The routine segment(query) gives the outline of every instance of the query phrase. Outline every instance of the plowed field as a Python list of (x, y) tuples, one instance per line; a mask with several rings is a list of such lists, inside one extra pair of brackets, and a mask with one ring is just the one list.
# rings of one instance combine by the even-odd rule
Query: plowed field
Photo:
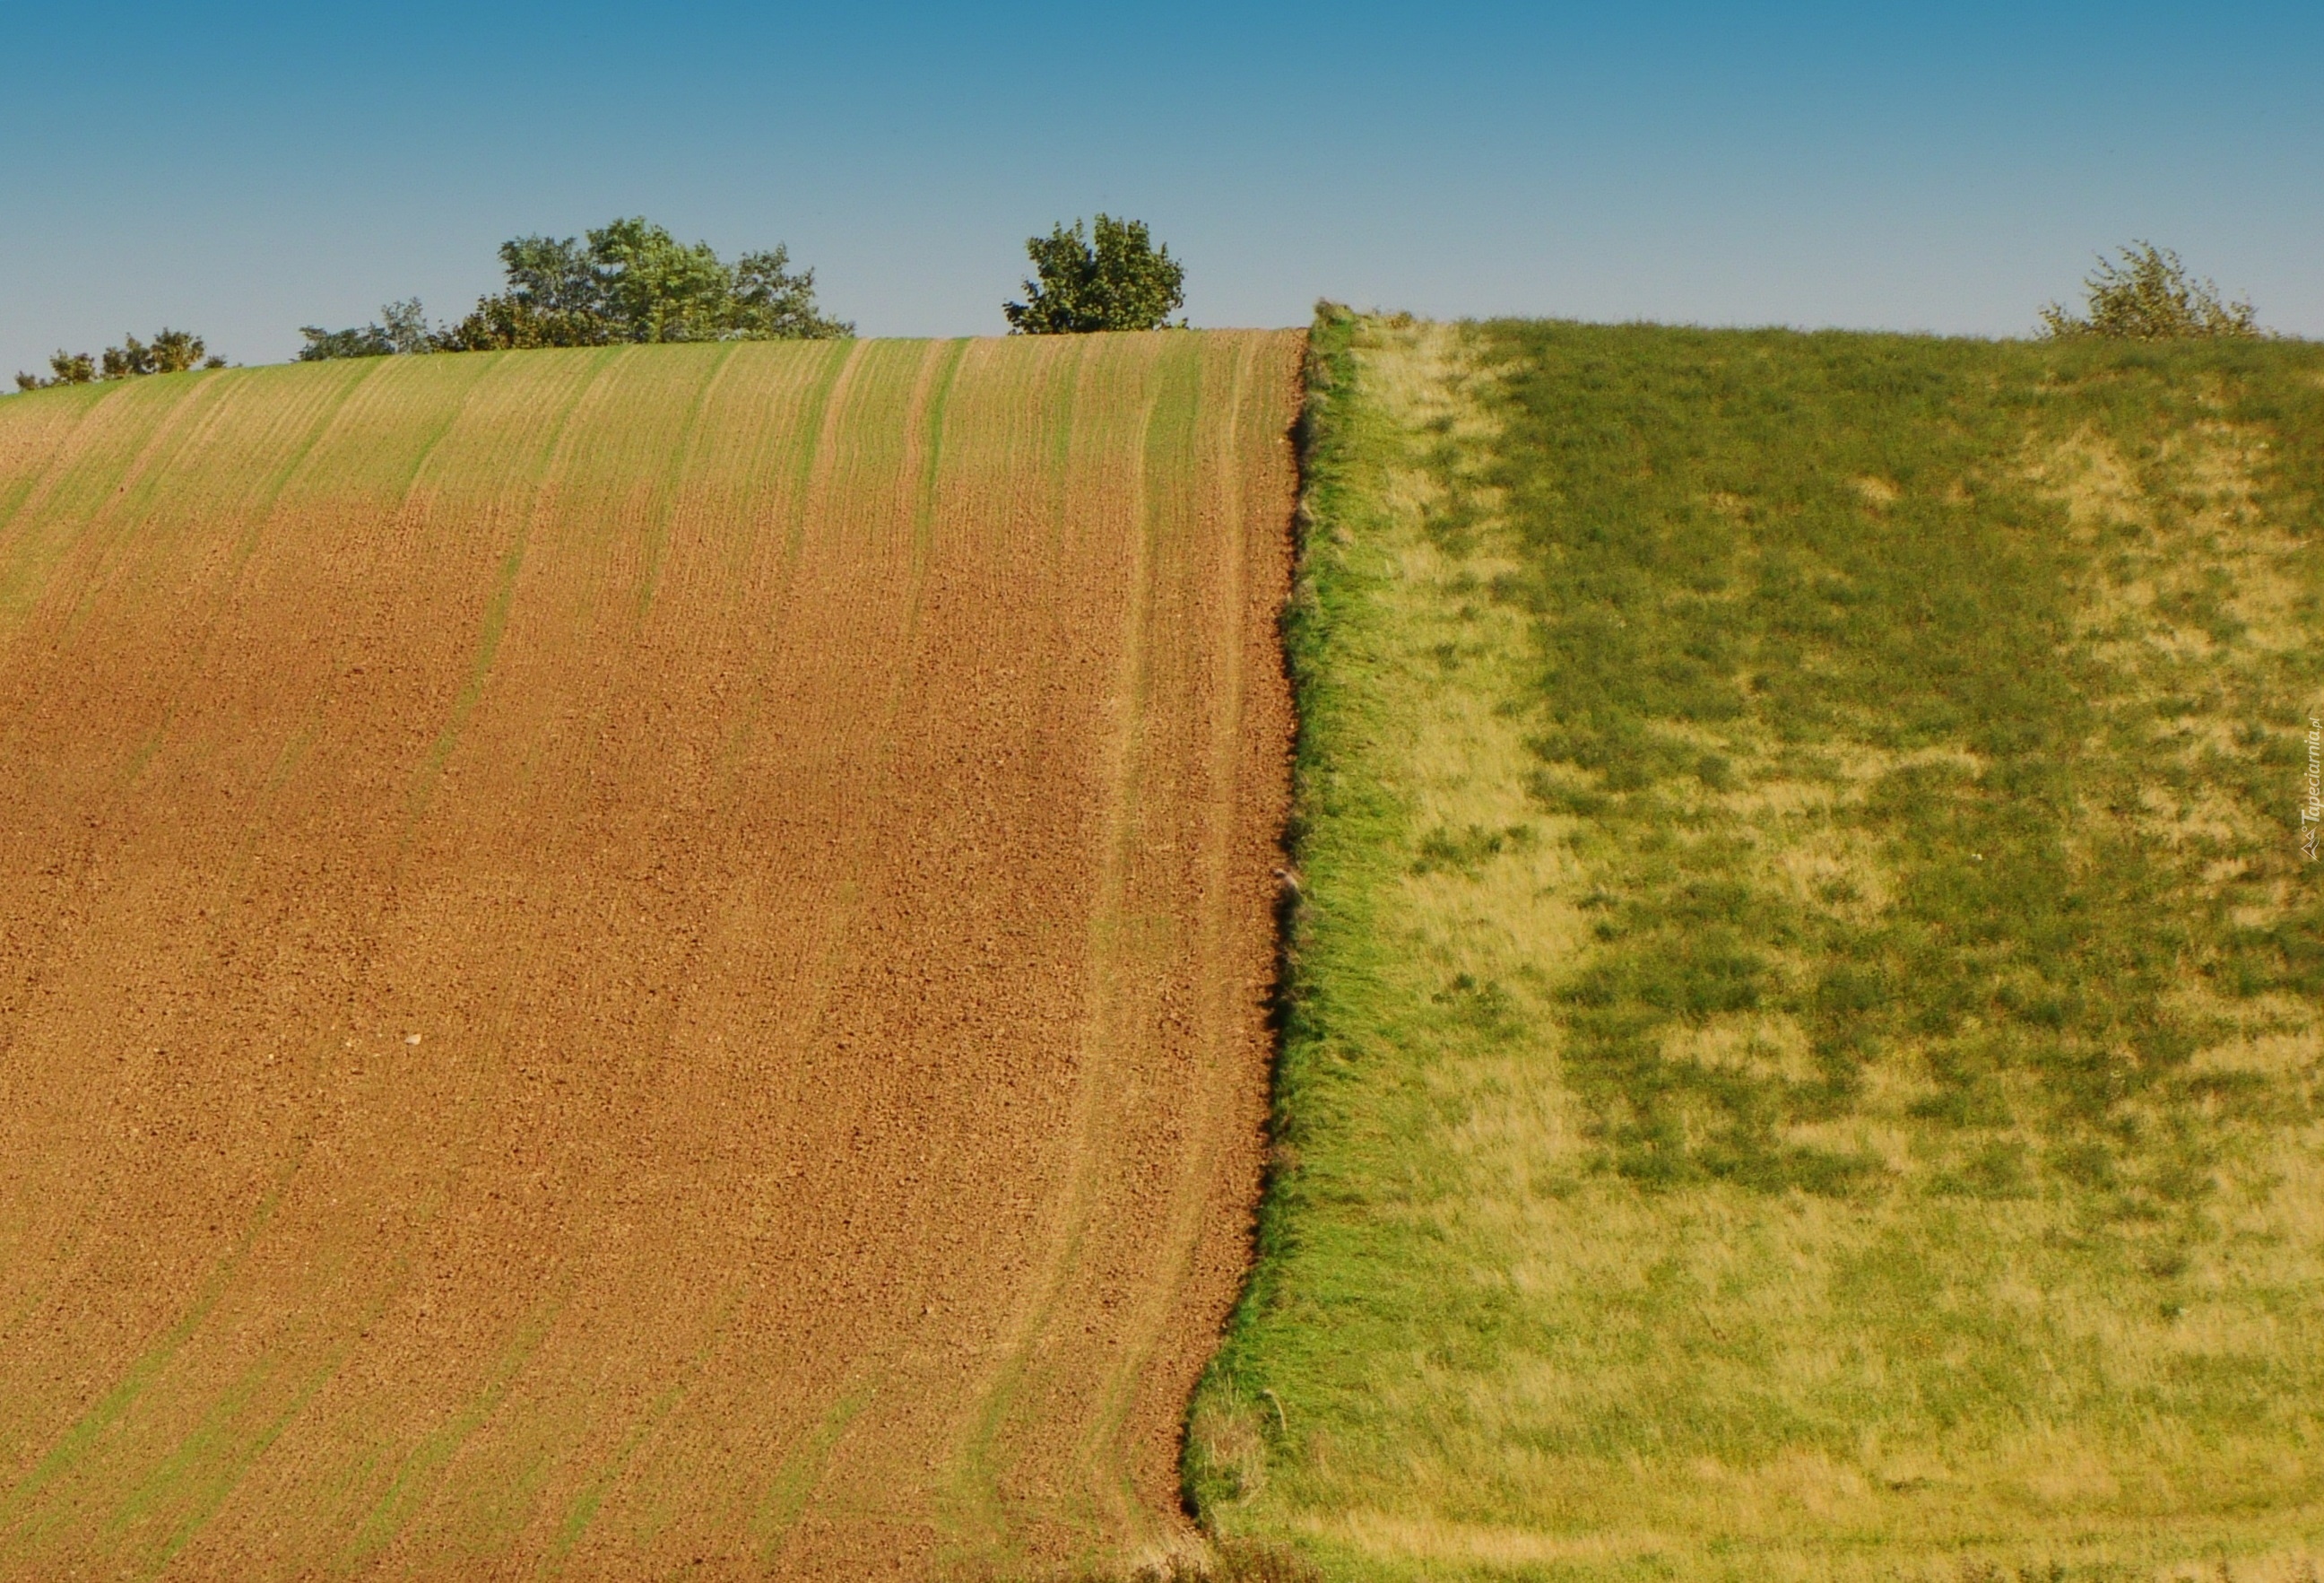
[(1153, 1541), (1174, 1527), (1179, 1415), (1238, 1283), (1261, 1162), (1272, 897), (1289, 722), (1274, 628), (1286, 579), (1297, 335), (1168, 335), (669, 348), (400, 358), (128, 382), (0, 403), (0, 1577), (909, 1577)]

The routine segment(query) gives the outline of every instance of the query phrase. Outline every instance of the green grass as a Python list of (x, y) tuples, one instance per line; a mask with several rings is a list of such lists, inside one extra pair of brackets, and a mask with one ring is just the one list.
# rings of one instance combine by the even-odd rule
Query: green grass
[(2163, 348), (1508, 322), (1457, 329), (1325, 314), (1315, 337), (1303, 567), (1287, 631), (1303, 711), (1278, 1147), (1256, 1279), (1191, 1421), (1187, 1486), (1216, 1531), (1296, 1541), (1337, 1578), (1945, 1576), (1997, 1566), (2073, 1576), (2300, 1575), (2324, 1537), (2324, 896), (2299, 844), (2309, 728), (2324, 707), (2324, 352), (2301, 343)]

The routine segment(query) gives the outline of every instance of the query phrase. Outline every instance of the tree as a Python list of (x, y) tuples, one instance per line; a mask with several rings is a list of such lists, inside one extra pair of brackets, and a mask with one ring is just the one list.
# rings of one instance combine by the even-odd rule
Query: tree
[(224, 367), (223, 357), (207, 357), (205, 342), (197, 335), (164, 328), (158, 332), (150, 347), (133, 335), (125, 336), (124, 347), (107, 348), (102, 356), (102, 378), (110, 379), (182, 372), (199, 367)]
[(588, 234), (588, 256), (601, 283), (604, 315), (617, 327), (618, 338), (640, 342), (698, 341), (723, 339), (733, 320), (733, 281), (729, 271), (707, 244), (682, 245), (663, 228), (639, 218), (626, 218)]
[(813, 270), (791, 270), (787, 247), (742, 255), (731, 267), (706, 243), (679, 244), (667, 229), (641, 218), (622, 218), (586, 234), (586, 241), (533, 236), (513, 239), (500, 249), (509, 289), (480, 301), (469, 317), (438, 334), (438, 345), (455, 349), (658, 342), (846, 338), (853, 335), (853, 325), (823, 315), (815, 305)]
[(2149, 340), (2207, 338), (2253, 338), (2261, 334), (2250, 301), (2223, 302), (2213, 281), (2190, 281), (2177, 253), (2141, 241), (2118, 250), (2119, 263), (2099, 256), (2097, 270), (2085, 280), (2086, 312), (2079, 316), (2055, 301), (2039, 310), (2045, 335), (2056, 338), (2091, 337)]
[(1003, 304), (1012, 334), (1042, 334), (1169, 329), (1171, 314), (1184, 304), (1184, 267), (1162, 246), (1154, 245), (1144, 222), (1115, 219), (1101, 211), (1093, 222), (1094, 244), (1085, 238), (1082, 222), (1056, 226), (1048, 237), (1029, 237), (1026, 246), (1038, 279), (1023, 282), (1028, 301)]
[(99, 357), (59, 351), (51, 360), (51, 376), (45, 379), (19, 371), (15, 377), (19, 391), (196, 370), (226, 367), (226, 358), (208, 355), (201, 337), (164, 327), (149, 344), (127, 334), (123, 346), (107, 347)]
[(608, 345), (613, 338), (606, 320), (594, 313), (544, 309), (513, 291), (482, 299), (466, 318), (437, 332), (434, 350), (455, 351), (587, 347)]
[(787, 247), (745, 254), (728, 266), (706, 243), (680, 244), (663, 227), (636, 218), (617, 219), (579, 239), (532, 236), (512, 239), (499, 247), (506, 289), (482, 299), (464, 319), (430, 330), (417, 299), (383, 308), (381, 322), (343, 330), (303, 327), (302, 360), (446, 351), (604, 346), (622, 343), (847, 338), (854, 326), (823, 315), (815, 303), (813, 270), (791, 270)]
[(309, 361), (422, 353), (436, 349), (436, 337), (428, 325), (421, 303), (416, 298), (383, 306), (381, 322), (334, 332), (312, 326), (300, 327), (308, 343), (297, 355), (297, 360)]
[(798, 338), (844, 338), (853, 336), (853, 326), (822, 315), (815, 303), (813, 270), (790, 271), (787, 247), (779, 243), (771, 250), (740, 255), (732, 271), (732, 338), (754, 339)]
[(51, 377), (44, 378), (20, 371), (14, 376), (19, 392), (55, 386), (92, 383), (97, 378), (96, 360), (88, 354), (74, 354), (60, 349), (51, 359)]

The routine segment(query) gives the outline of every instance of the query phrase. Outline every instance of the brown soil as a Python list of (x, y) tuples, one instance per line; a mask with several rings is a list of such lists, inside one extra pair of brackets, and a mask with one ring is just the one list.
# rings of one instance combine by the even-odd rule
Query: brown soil
[(1176, 1530), (1179, 1415), (1239, 1283), (1261, 1166), (1273, 884), (1290, 725), (1274, 624), (1286, 585), (1297, 335), (1173, 335), (438, 356), (137, 382), (0, 403), (0, 1576), (920, 1578), (1166, 1541)]

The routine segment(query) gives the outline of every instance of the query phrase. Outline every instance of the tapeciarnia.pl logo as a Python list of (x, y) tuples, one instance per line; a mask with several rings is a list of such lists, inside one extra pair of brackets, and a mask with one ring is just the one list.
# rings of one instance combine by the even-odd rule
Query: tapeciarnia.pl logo
[(2306, 739), (2307, 761), (2304, 781), (2304, 796), (2301, 810), (2301, 845), (2305, 861), (2313, 862), (2318, 858), (2319, 825), (2324, 825), (2324, 721), (2312, 716)]

